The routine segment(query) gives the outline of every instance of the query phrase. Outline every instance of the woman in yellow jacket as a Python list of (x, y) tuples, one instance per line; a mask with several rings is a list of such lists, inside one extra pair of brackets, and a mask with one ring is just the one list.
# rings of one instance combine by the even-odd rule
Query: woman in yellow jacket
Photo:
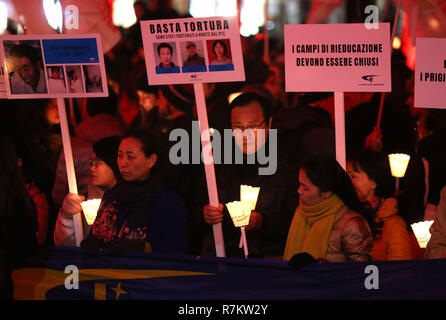
[(396, 199), (392, 197), (393, 189), (389, 167), (386, 158), (381, 154), (366, 148), (359, 153), (350, 157), (347, 166), (347, 172), (351, 179), (360, 200), (370, 212), (375, 220), (375, 228), (372, 255), (372, 260), (376, 261), (385, 260), (408, 260), (412, 259), (412, 248), (406, 223), (398, 214), (398, 207)]

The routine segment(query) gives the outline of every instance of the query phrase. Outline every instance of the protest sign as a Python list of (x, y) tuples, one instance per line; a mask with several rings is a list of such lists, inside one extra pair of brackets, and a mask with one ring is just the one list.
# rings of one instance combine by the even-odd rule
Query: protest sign
[(389, 23), (379, 23), (379, 29), (366, 29), (364, 24), (334, 24), (312, 25), (285, 25), (284, 35), (285, 39), (285, 51), (286, 91), (303, 92), (319, 92), (323, 91), (346, 92), (391, 91), (390, 54), (391, 53)]
[(391, 65), (390, 28), (388, 23), (379, 23), (377, 29), (367, 29), (365, 24), (321, 24), (285, 25), (284, 29), (285, 71), (285, 91), (300, 92), (322, 92), (333, 91), (335, 96), (335, 115), (336, 159), (345, 170), (346, 166), (345, 125), (344, 92), (382, 92), (391, 91)]
[(37, 98), (99, 97), (108, 96), (108, 89), (101, 44), (99, 36), (94, 34), (86, 35), (47, 35), (7, 36), (1, 37), (1, 50), (4, 57), (6, 72), (4, 76), (8, 98), (22, 99)]
[(160, 20), (141, 21), (141, 29), (145, 55), (147, 72), (150, 84), (156, 85), (165, 84), (188, 84), (214, 82), (241, 81), (245, 79), (239, 29), (237, 17), (210, 17), (206, 18), (195, 18)]
[(415, 79), (414, 106), (420, 108), (446, 108), (446, 39), (442, 38), (416, 38), (416, 56)]
[[(4, 77), (8, 99), (57, 98), (58, 109), (69, 191), (74, 194), (78, 194), (71, 144), (65, 107), (64, 98), (85, 97), (101, 97), (108, 96), (108, 88), (101, 43), (99, 35), (95, 34), (87, 34), (85, 35), (42, 35), (4, 36), (0, 38), (0, 50), (5, 68)], [(83, 238), (82, 220), (80, 214), (73, 214), (73, 222), (75, 233), (76, 245), (79, 246)]]

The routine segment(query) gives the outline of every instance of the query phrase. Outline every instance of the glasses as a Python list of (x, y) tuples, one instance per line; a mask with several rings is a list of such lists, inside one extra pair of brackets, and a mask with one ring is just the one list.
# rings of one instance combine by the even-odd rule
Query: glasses
[(90, 166), (92, 166), (96, 168), (97, 168), (100, 163), (102, 163), (102, 160), (100, 159), (95, 158), (97, 159), (90, 159)]
[(243, 131), (247, 129), (251, 130), (256, 131), (266, 122), (266, 119), (261, 122), (261, 123), (256, 125), (242, 126), (238, 126), (238, 125), (233, 127), (234, 131), (236, 129)]

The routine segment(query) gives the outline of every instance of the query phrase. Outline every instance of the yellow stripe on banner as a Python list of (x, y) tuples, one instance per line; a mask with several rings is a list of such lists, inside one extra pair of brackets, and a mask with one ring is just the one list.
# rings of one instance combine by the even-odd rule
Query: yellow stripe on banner
[(95, 297), (94, 295), (95, 300), (106, 300), (106, 285), (102, 283), (95, 283)]
[[(14, 299), (19, 300), (46, 300), (46, 294), (49, 290), (59, 286), (64, 285), (66, 277), (71, 276), (63, 271), (45, 268), (25, 268), (12, 271), (12, 277), (15, 289), (14, 292)], [(142, 279), (184, 276), (215, 275), (211, 273), (204, 273), (184, 271), (168, 270), (143, 270), (121, 269), (79, 269), (79, 287), (83, 281), (108, 280), (119, 280)], [(105, 296), (105, 294), (100, 293), (100, 297)]]

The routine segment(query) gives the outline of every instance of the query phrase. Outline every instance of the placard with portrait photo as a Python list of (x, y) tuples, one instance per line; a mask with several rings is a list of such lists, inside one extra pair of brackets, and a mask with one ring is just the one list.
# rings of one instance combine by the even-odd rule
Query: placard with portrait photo
[(108, 96), (108, 89), (101, 43), (99, 34), (87, 34), (83, 35), (47, 35), (41, 36), (25, 35), (3, 36), (0, 42), (0, 49), (4, 58), (5, 71), (4, 76), (8, 98), (26, 99), (33, 98), (97, 97)]
[[(245, 76), (238, 21), (238, 17), (209, 17), (205, 18), (190, 18), (140, 21), (148, 79), (149, 85), (205, 83), (210, 82), (222, 82), (245, 81)], [(161, 62), (161, 50), (158, 50), (162, 43), (164, 47), (165, 62)]]

